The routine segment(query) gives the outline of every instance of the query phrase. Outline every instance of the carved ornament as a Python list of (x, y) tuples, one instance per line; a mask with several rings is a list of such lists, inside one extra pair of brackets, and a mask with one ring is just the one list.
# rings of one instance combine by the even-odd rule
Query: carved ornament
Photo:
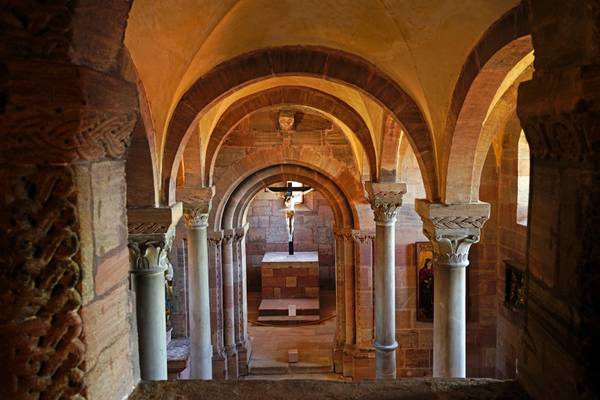
[(84, 360), (85, 346), (81, 338), (82, 322), (79, 312), (82, 302), (81, 295), (77, 288), (80, 281), (80, 267), (78, 263), (79, 237), (77, 231), (76, 190), (72, 168), (63, 166), (3, 165), (0, 169), (0, 263), (0, 305), (3, 311), (0, 321), (1, 361), (0, 369), (5, 385), (0, 391), (9, 399), (80, 398), (84, 390)]
[(171, 248), (175, 233), (175, 229), (171, 228), (166, 234), (130, 235), (128, 245), (130, 251), (131, 267), (131, 273), (147, 274), (163, 272), (169, 268), (170, 262), (168, 258), (168, 254)]

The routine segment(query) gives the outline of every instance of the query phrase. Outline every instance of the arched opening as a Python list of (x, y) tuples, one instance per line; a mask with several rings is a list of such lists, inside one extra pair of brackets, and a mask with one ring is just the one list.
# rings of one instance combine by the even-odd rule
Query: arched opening
[(529, 195), (530, 169), (530, 151), (526, 136), (522, 130), (518, 139), (517, 151), (517, 200), (516, 215), (517, 223), (521, 225), (527, 226), (528, 217)]

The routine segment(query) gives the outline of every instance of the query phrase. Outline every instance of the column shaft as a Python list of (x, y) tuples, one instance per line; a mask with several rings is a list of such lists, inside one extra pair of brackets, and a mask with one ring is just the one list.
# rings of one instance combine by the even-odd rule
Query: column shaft
[(406, 190), (406, 185), (402, 183), (378, 183), (366, 182), (365, 185), (374, 214), (376, 226), (374, 257), (375, 303), (375, 339), (374, 346), (376, 350), (376, 379), (396, 379), (396, 350), (398, 346), (395, 329), (395, 233), (396, 213), (402, 202), (402, 197)]
[(239, 374), (235, 336), (234, 290), (233, 261), (233, 245), (234, 231), (231, 229), (225, 229), (223, 237), (223, 257), (222, 261), (223, 269), (223, 285), (224, 319), (224, 334), (225, 344), (228, 361), (228, 378), (238, 378)]
[(165, 304), (165, 286), (164, 269), (150, 273), (133, 273), (133, 284), (136, 295), (136, 309), (141, 377), (144, 380), (167, 380), (167, 356)]
[(210, 311), (208, 265), (207, 230), (206, 220), (209, 215), (203, 214), (204, 221), (188, 224), (188, 272), (189, 306), (190, 312), (189, 316), (190, 326), (190, 378), (195, 379), (212, 379), (212, 355)]
[(387, 222), (377, 222), (375, 242), (375, 317), (376, 379), (396, 379), (396, 349), (398, 345), (395, 338), (395, 221)]
[(434, 265), (434, 357), (433, 374), (437, 377), (466, 377), (466, 267), (461, 266), (443, 265)]

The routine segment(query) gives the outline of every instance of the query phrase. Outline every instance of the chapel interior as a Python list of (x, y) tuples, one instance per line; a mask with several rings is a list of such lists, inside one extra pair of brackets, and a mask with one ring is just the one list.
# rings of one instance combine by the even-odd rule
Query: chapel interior
[(202, 399), (600, 399), (600, 151), (600, 0), (1, 0), (0, 9), (0, 287), (0, 398), (29, 400)]

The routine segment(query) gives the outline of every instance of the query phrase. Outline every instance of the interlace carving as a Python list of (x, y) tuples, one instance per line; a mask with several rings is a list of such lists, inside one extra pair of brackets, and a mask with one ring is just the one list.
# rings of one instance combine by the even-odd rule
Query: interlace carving
[(487, 220), (489, 218), (485, 216), (447, 216), (445, 217), (431, 217), (430, 219), (435, 228), (440, 229), (448, 229), (471, 228), (481, 228)]
[(73, 172), (70, 167), (45, 165), (41, 167), (30, 165), (25, 166), (3, 165), (0, 169), (0, 266), (0, 305), (3, 311), (0, 320), (0, 339), (2, 343), (0, 372), (4, 377), (5, 385), (0, 391), (6, 398), (22, 399), (61, 398), (81, 398), (84, 391), (84, 357), (85, 347), (81, 339), (82, 323), (79, 312), (82, 302), (77, 286), (80, 280), (80, 267), (76, 260), (79, 247), (79, 240), (77, 232), (76, 194)]
[(84, 111), (76, 107), (66, 107), (60, 113), (36, 109), (12, 112), (10, 117), (0, 118), (0, 126), (7, 132), (2, 154), (6, 159), (10, 159), (12, 153), (28, 154), (45, 160), (56, 161), (97, 160), (102, 158), (119, 159), (123, 156), (129, 144), (130, 135), (133, 130), (137, 117), (135, 112), (123, 113), (108, 111)]

